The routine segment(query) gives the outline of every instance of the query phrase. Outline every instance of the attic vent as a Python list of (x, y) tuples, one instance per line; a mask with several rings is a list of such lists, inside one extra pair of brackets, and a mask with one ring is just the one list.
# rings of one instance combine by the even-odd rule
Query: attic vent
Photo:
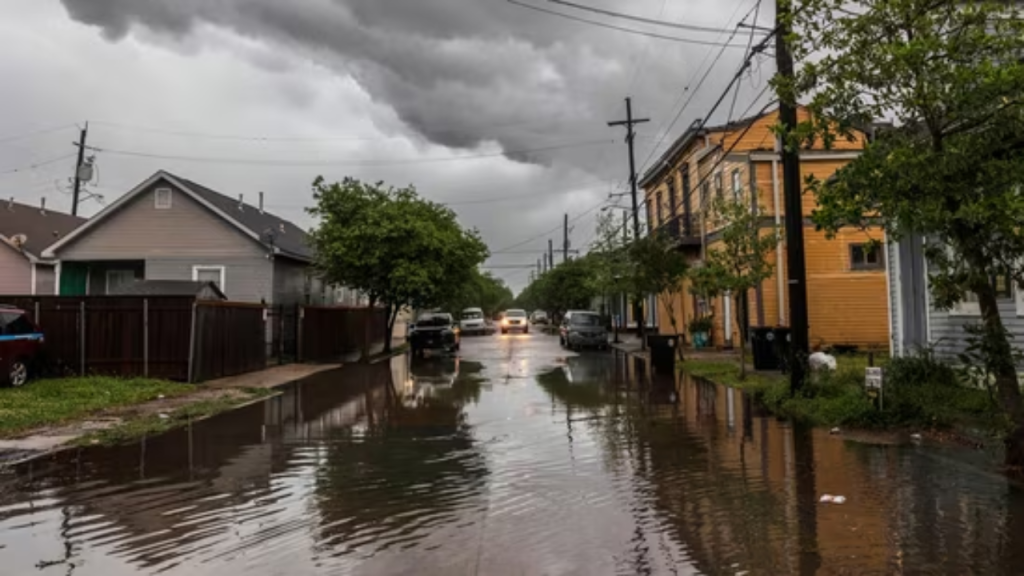
[(279, 230), (281, 234), (287, 233), (286, 232), (286, 228), (284, 223), (280, 223), (279, 226)]
[(170, 209), (172, 206), (172, 190), (169, 188), (157, 188), (154, 193), (154, 207), (157, 209)]

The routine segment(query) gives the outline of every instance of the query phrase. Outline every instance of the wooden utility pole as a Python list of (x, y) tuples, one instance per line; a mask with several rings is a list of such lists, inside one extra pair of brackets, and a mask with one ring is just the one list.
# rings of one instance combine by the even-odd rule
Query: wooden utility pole
[(554, 269), (553, 252), (553, 242), (549, 237), (548, 247), (548, 251), (549, 269)]
[(74, 177), (72, 206), (71, 211), (72, 215), (77, 216), (80, 199), (82, 166), (84, 162), (84, 157), (88, 132), (88, 124), (87, 122), (80, 132), (80, 140), (74, 144), (78, 147), (77, 158)]
[(568, 262), (569, 246), (569, 229), (568, 225), (569, 221), (568, 213), (564, 215), (563, 232), (563, 263)]
[[(803, 211), (801, 194), (799, 145), (788, 140), (789, 136), (797, 125), (797, 109), (792, 93), (782, 93), (780, 97), (780, 108), (782, 177), (785, 213), (785, 233), (787, 252), (790, 334), (788, 366), (790, 371), (791, 392), (796, 392), (802, 387), (805, 375), (809, 346), (807, 296), (803, 225)], [(785, 90), (790, 86), (795, 75), (793, 58), (787, 39), (791, 32), (791, 0), (776, 0), (776, 54), (777, 72), (784, 81)]]
[[(626, 141), (628, 148), (631, 194), (633, 217), (633, 224), (634, 240), (638, 240), (640, 236), (638, 213), (639, 209), (637, 184), (638, 180), (636, 172), (634, 146), (635, 132), (633, 128), (637, 124), (649, 122), (649, 118), (634, 119), (632, 114), (631, 97), (625, 98), (626, 106), (626, 120), (608, 122), (608, 126), (626, 126), (627, 132)], [(633, 306), (635, 319), (637, 326), (637, 335), (641, 340), (641, 347), (645, 347), (643, 332), (645, 323), (641, 318), (642, 313), (640, 303), (641, 295), (635, 295)]]

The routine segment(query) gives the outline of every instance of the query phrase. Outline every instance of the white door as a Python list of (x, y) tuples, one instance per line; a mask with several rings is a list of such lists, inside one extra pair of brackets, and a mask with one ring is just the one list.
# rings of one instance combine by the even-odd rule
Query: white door
[(726, 292), (723, 297), (723, 303), (724, 337), (726, 344), (731, 344), (733, 335), (732, 332), (732, 311), (731, 294), (730, 292)]

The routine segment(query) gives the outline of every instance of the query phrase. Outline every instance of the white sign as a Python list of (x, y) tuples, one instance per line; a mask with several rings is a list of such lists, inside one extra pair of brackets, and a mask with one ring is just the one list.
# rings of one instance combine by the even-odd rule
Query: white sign
[(865, 388), (869, 390), (881, 390), (883, 386), (883, 370), (879, 367), (866, 367)]

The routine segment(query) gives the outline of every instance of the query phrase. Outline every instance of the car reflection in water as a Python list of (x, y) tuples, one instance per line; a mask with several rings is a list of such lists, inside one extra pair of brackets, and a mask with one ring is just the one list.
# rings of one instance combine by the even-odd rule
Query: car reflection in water
[(402, 403), (407, 407), (412, 408), (425, 405), (430, 399), (435, 399), (448, 394), (454, 387), (459, 375), (460, 361), (458, 357), (439, 357), (421, 360), (413, 360), (409, 376), (404, 385), (402, 393)]

